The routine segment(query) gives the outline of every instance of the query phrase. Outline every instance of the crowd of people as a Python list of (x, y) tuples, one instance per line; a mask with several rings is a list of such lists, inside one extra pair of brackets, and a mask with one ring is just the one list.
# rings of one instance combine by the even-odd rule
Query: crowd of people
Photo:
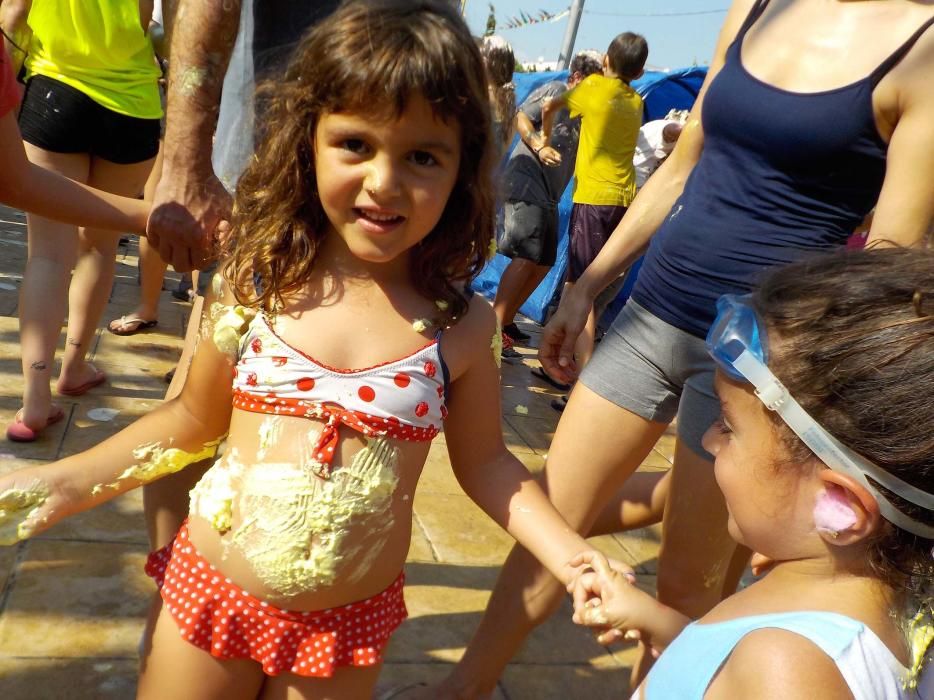
[[(934, 126), (932, 11), (926, 2), (733, 0), (694, 109), (643, 124), (643, 100), (633, 87), (651, 51), (644, 36), (623, 31), (601, 52), (574, 55), (566, 81), (548, 81), (516, 107), (513, 51), (501, 37), (474, 38), (450, 0), (351, 0), (315, 3), (183, 0), (166, 16), (146, 2), (0, 2), (0, 201), (28, 211), (29, 248), (20, 306), (24, 406), (7, 429), (7, 439), (32, 442), (63, 415), (50, 394), (52, 358), (67, 308), (69, 324), (57, 394), (79, 396), (107, 380), (85, 357), (111, 288), (119, 231), (143, 234), (140, 306), (108, 327), (119, 335), (151, 329), (166, 267), (197, 272), (185, 349), (163, 405), (84, 453), (0, 477), (0, 528), (8, 545), (141, 486), (152, 550), (145, 569), (158, 585), (141, 646), (140, 698), (369, 698), (375, 687), (386, 642), (407, 616), (403, 591), (415, 489), (432, 440), (443, 430), (453, 472), (469, 498), (515, 538), (479, 627), (447, 679), (384, 697), (486, 698), (527, 636), (571, 593), (575, 622), (592, 628), (601, 644), (637, 639), (643, 652), (630, 684), (637, 697), (662, 698), (839, 698), (920, 700), (934, 696), (934, 399)], [(542, 474), (534, 478), (504, 444), (500, 417), (499, 364), (529, 339), (516, 324), (517, 311), (557, 261), (559, 199), (572, 186), (567, 281), (539, 346), (539, 378), (569, 392)], [(630, 563), (609, 560), (582, 538), (644, 525), (663, 522), (655, 597), (636, 588)], [(647, 483), (632, 474), (671, 423), (677, 421), (673, 468)], [(630, 298), (597, 345), (596, 322), (636, 258), (646, 256)], [(511, 258), (492, 304), (470, 291), (492, 248)], [(649, 489), (656, 508), (634, 519), (626, 506)], [(868, 224), (864, 249), (846, 247), (852, 232)], [(750, 560), (758, 579), (736, 590)], [(158, 92), (168, 59), (167, 102)]]

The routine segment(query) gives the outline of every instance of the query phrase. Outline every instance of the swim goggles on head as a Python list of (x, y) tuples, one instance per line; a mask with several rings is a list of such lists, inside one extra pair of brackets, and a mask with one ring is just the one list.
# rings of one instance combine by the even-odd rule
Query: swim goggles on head
[(905, 500), (926, 509), (934, 509), (934, 496), (884, 471), (842, 444), (814, 420), (801, 406), (768, 368), (766, 327), (760, 320), (750, 301), (751, 295), (741, 296), (729, 294), (720, 297), (717, 303), (718, 314), (706, 338), (707, 349), (721, 370), (731, 378), (752, 383), (757, 396), (769, 410), (775, 411), (789, 427), (819, 459), (831, 469), (856, 479), (875, 497), (881, 514), (885, 519), (906, 531), (928, 539), (934, 539), (934, 527), (918, 522), (896, 509), (870, 481), (868, 477)]

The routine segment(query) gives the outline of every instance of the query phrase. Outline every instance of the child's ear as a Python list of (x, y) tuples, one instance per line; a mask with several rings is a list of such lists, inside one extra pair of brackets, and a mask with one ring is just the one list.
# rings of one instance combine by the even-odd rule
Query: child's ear
[(850, 545), (865, 539), (878, 531), (883, 522), (876, 499), (868, 489), (855, 479), (847, 475), (828, 469), (822, 469), (817, 476), (820, 482), (814, 509), (815, 529), (828, 544), (839, 545)]

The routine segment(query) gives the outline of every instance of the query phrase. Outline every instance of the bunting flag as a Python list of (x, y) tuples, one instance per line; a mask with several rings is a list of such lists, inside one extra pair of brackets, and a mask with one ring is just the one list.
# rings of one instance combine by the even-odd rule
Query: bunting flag
[(545, 10), (540, 10), (536, 13), (528, 14), (521, 10), (518, 17), (510, 17), (507, 22), (497, 28), (501, 30), (514, 29), (540, 23), (549, 22), (555, 22), (569, 15), (570, 11), (569, 8), (560, 12), (552, 13)]

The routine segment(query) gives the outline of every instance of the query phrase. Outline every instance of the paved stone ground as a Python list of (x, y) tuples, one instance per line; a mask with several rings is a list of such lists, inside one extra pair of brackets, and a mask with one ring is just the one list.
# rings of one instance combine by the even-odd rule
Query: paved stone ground
[[(133, 698), (137, 671), (137, 647), (147, 603), (156, 588), (142, 571), (147, 548), (140, 493), (129, 493), (96, 510), (68, 520), (36, 539), (0, 550), (0, 697), (5, 700)], [(479, 619), (511, 540), (464, 495), (452, 476), (442, 435), (433, 446), (415, 498), (415, 524), (407, 568), (406, 600), (411, 616), (393, 639), (387, 651), (383, 680), (404, 683), (441, 677), (459, 657)], [(131, 311), (139, 294), (136, 282), (136, 241), (119, 249), (116, 284), (90, 357), (109, 376), (106, 384), (77, 399), (59, 397), (67, 417), (35, 443), (24, 445), (0, 440), (0, 473), (70, 455), (98, 442), (158, 405), (167, 389), (162, 377), (178, 359), (190, 307), (163, 293), (158, 327), (151, 332), (121, 338), (102, 330), (106, 321)], [(497, 697), (512, 700), (625, 698), (629, 668), (634, 656), (632, 647), (603, 648), (571, 623), (568, 603), (530, 640), (501, 679)], [(523, 350), (522, 361), (503, 365), (503, 428), (510, 449), (532, 470), (541, 469), (559, 416), (548, 404), (557, 394), (528, 373), (535, 363), (533, 350)], [(0, 426), (6, 426), (20, 406), (22, 384), (18, 341), (17, 298), (26, 255), (25, 218), (21, 213), (0, 207)], [(643, 586), (653, 588), (659, 531), (654, 528), (596, 539), (594, 543), (611, 556), (637, 564)], [(642, 468), (659, 471), (670, 466), (674, 437), (664, 436)], [(88, 411), (102, 406), (118, 411), (111, 421), (92, 420)], [(538, 343), (539, 329), (533, 324), (520, 324), (533, 334), (532, 346)], [(170, 273), (165, 286), (173, 285), (177, 275)]]

